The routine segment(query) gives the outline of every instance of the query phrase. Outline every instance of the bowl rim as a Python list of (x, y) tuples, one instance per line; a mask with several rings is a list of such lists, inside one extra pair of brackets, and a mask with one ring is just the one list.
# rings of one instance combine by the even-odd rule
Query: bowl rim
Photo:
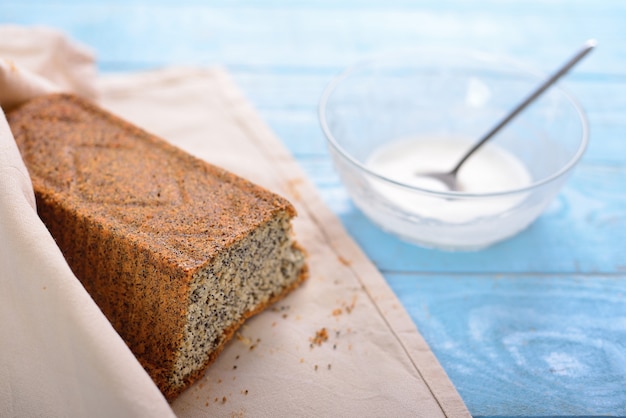
[(576, 151), (567, 163), (553, 174), (524, 187), (496, 192), (478, 193), (468, 193), (460, 191), (440, 191), (423, 188), (389, 178), (372, 170), (352, 156), (340, 145), (330, 130), (325, 115), (328, 102), (332, 94), (341, 83), (345, 79), (356, 70), (372, 63), (383, 62), (387, 58), (408, 56), (414, 56), (419, 53), (454, 54), (490, 61), (505, 62), (529, 76), (536, 78), (538, 82), (546, 79), (546, 74), (506, 55), (496, 54), (478, 50), (455, 48), (431, 48), (426, 47), (385, 54), (376, 55), (359, 61), (345, 68), (328, 83), (321, 96), (318, 106), (318, 119), (327, 142), (339, 155), (351, 164), (368, 175), (402, 188), (437, 197), (463, 199), (501, 197), (529, 192), (549, 183), (569, 173), (583, 156), (589, 143), (589, 125), (586, 113), (577, 98), (558, 82), (549, 89), (559, 91), (575, 110), (581, 126), (581, 139)]

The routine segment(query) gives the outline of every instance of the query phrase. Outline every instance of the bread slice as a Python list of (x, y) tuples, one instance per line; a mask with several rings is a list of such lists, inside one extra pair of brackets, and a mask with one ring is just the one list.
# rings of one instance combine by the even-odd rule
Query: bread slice
[(50, 95), (34, 99), (9, 114), (8, 120), (33, 182), (39, 214), (58, 244), (73, 271), (170, 402), (205, 371), (244, 320), (284, 296), (307, 277), (304, 251), (294, 241), (291, 224), (296, 211), (287, 200), (229, 172), (200, 160), (158, 138), (79, 98), (68, 95)]

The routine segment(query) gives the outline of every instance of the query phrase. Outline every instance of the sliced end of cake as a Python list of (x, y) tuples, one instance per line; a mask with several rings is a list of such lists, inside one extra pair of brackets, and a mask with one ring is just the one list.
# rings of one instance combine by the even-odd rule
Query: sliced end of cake
[(202, 376), (207, 366), (213, 362), (226, 343), (247, 318), (263, 310), (270, 304), (280, 299), (304, 280), (307, 272), (304, 253), (292, 238), (290, 216), (285, 212), (261, 226), (219, 255), (210, 263), (194, 272), (191, 278), (187, 319), (171, 376), (167, 382), (168, 390), (173, 396), (194, 380)]

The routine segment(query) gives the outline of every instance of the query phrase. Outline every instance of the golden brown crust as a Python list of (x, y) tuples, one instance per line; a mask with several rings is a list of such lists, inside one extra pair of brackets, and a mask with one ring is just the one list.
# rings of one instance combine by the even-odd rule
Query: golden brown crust
[[(38, 98), (11, 112), (7, 118), (32, 179), (40, 216), (54, 237), (76, 275), (165, 395), (170, 402), (189, 384), (198, 378), (223, 348), (226, 338), (210, 357), (205, 366), (187, 378), (184, 386), (172, 388), (168, 380), (182, 337), (187, 315), (190, 282), (195, 271), (209, 264), (216, 256), (242, 239), (253, 230), (279, 214), (295, 216), (295, 209), (288, 201), (248, 181), (198, 159), (81, 99), (68, 95), (51, 95)], [(306, 266), (296, 280), (268, 303), (281, 298), (306, 278)], [(249, 312), (227, 331), (229, 338), (246, 318), (265, 308), (266, 304)]]
[[(142, 234), (142, 240), (148, 239), (147, 245), (174, 264), (180, 264), (190, 269), (206, 263), (221, 248), (240, 238), (253, 226), (265, 222), (279, 211), (288, 211), (291, 216), (295, 215), (295, 209), (287, 200), (225, 170), (198, 159), (90, 103), (70, 95), (49, 95), (35, 99), (10, 114), (8, 119), (23, 157), (31, 173), (34, 187), (55, 199), (61, 194), (68, 205), (79, 208), (83, 202), (95, 203), (87, 215), (119, 222), (120, 233), (135, 236)], [(198, 209), (202, 204), (205, 210), (199, 214)], [(154, 233), (158, 233), (159, 239), (154, 239)], [(216, 200), (220, 205), (211, 205)]]

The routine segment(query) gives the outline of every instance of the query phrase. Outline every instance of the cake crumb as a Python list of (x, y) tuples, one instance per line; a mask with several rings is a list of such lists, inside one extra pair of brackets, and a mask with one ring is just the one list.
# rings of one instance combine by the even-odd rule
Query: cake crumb
[(226, 403), (227, 399), (225, 395), (222, 399), (222, 403)]
[(331, 364), (329, 363), (327, 367), (329, 371), (330, 369), (331, 371)]
[(235, 333), (237, 334), (235, 336), (237, 340), (247, 345), (249, 345), (253, 342), (248, 338), (239, 333)]
[(340, 255), (337, 256), (337, 257), (340, 263), (344, 265), (345, 266), (350, 266), (352, 262), (349, 260), (345, 258)]
[(304, 358), (300, 358), (300, 363), (304, 363), (305, 362)]
[(351, 302), (348, 306), (347, 303), (343, 303), (342, 305), (344, 306), (346, 313), (350, 314), (355, 307), (357, 299), (357, 294), (353, 295)]
[(337, 308), (332, 311), (332, 315), (334, 316), (338, 316), (342, 314), (343, 312), (341, 308)]
[(287, 190), (288, 188), (290, 194), (293, 198), (295, 200), (301, 200), (301, 195), (299, 191), (298, 190), (299, 184), (300, 186), (303, 182), (303, 178), (296, 178), (287, 181)]
[(321, 346), (322, 343), (328, 340), (328, 333), (326, 328), (324, 327), (317, 331), (315, 337), (309, 340), (314, 344)]
[(318, 369), (318, 365), (316, 365), (318, 364), (314, 365), (314, 370), (317, 371)]

